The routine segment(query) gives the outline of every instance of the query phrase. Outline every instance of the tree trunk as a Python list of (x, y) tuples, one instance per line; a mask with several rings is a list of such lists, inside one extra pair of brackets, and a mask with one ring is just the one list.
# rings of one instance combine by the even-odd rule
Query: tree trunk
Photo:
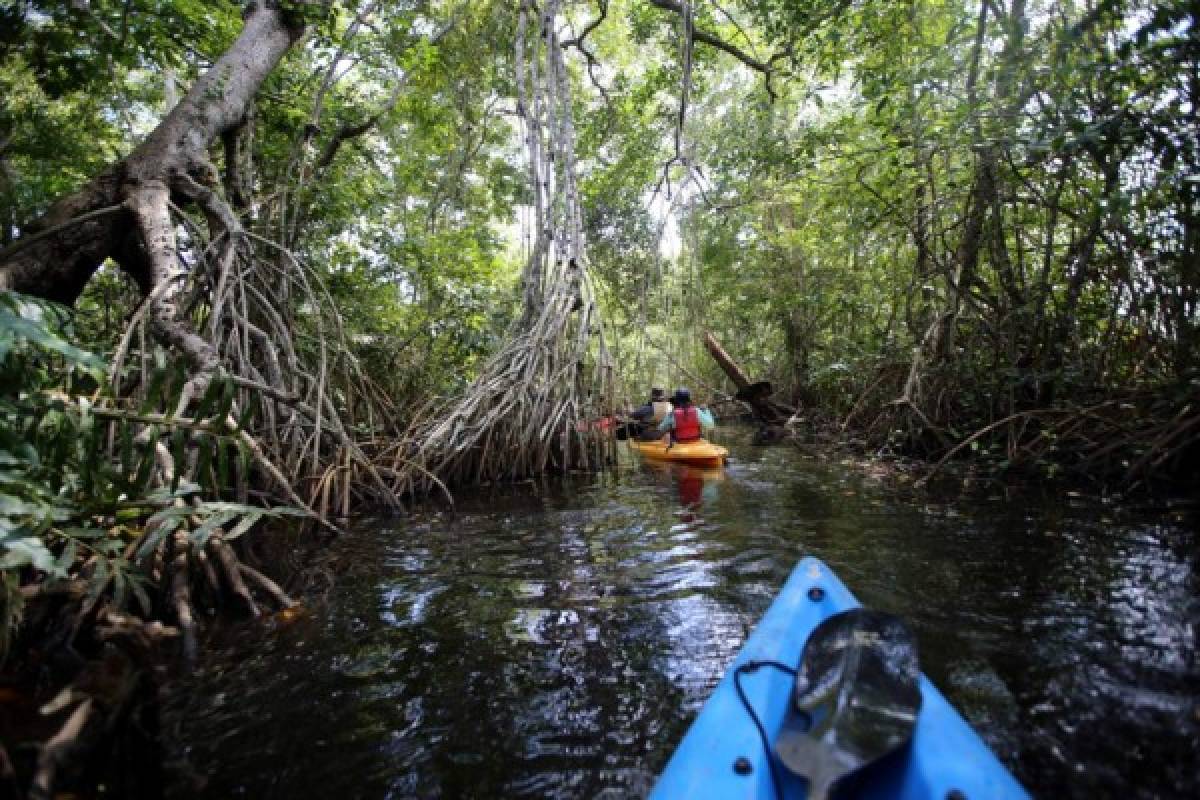
[(727, 354), (711, 332), (706, 332), (704, 340), (705, 347), (726, 374), (735, 385), (739, 391), (745, 391), (750, 388), (751, 382), (739, 365)]
[[(151, 295), (162, 282), (180, 275), (168, 200), (205, 202), (219, 219), (233, 219), (223, 201), (212, 192), (220, 182), (207, 153), (214, 140), (240, 125), (264, 79), (303, 32), (303, 22), (260, 1), (249, 9), (240, 36), (137, 149), (74, 194), (57, 202), (12, 245), (0, 252), (0, 287), (73, 305), (96, 270), (110, 257), (135, 279), (144, 295)], [(177, 335), (180, 323), (171, 302), (174, 291), (164, 291), (153, 316), (172, 343), (182, 345), (189, 358), (208, 356)]]
[(726, 352), (711, 332), (705, 332), (704, 346), (738, 389), (737, 398), (750, 406), (758, 420), (767, 427), (781, 425), (796, 413), (795, 409), (775, 401), (770, 396), (772, 390), (770, 384), (765, 382), (752, 383), (741, 368)]
[(816, 405), (816, 398), (809, 382), (809, 372), (811, 332), (815, 326), (800, 308), (793, 308), (784, 314), (783, 321), (786, 348), (788, 355), (792, 381), (789, 394), (792, 402), (799, 407)]

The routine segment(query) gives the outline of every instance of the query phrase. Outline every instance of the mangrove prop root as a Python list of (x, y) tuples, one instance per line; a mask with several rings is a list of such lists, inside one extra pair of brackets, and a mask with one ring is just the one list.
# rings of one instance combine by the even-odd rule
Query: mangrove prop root
[[(247, 9), (243, 33), (209, 71), (198, 77), (185, 99), (128, 157), (48, 213), (38, 233), (0, 254), (0, 285), (72, 303), (102, 263), (114, 263), (136, 280), (142, 302), (127, 322), (110, 369), (111, 393), (93, 400), (91, 411), (108, 443), (107, 456), (125, 470), (115, 442), (133, 441), (140, 455), (152, 450), (154, 463), (147, 490), (197, 483), (209, 497), (231, 487), (217, 485), (216, 469), (198, 475), (200, 464), (228, 462), (240, 494), (302, 507), (308, 477), (338, 466), (331, 491), (344, 515), (353, 499), (398, 507), (394, 480), (386, 481), (360, 443), (374, 439), (381, 421), (396, 418), (391, 401), (362, 371), (332, 297), (317, 271), (297, 257), (298, 242), (275, 243), (242, 226), (268, 230), (278, 212), (267, 200), (262, 215), (240, 219), (211, 177), (210, 144), (243, 115), (263, 80), (302, 33), (275, 3), (258, 3)], [(249, 585), (286, 606), (293, 602), (271, 579), (243, 566), (220, 536), (209, 550), (195, 550), (185, 531), (168, 536), (139, 559), (140, 546), (164, 532), (149, 525), (126, 549), (127, 558), (143, 561), (155, 593), (154, 612), (177, 621), (177, 629), (105, 612), (103, 602), (87, 601), (85, 615), (102, 641), (139, 647), (177, 636), (189, 663), (197, 654), (197, 626), (193, 603), (206, 598), (205, 582), (219, 599), (228, 590), (252, 615), (259, 612)], [(35, 796), (52, 796), (56, 773), (93, 713), (90, 701), (79, 707), (43, 750)], [(55, 595), (54, 604), (78, 609), (81, 597), (62, 604)], [(99, 594), (108, 597), (117, 585), (111, 578)], [(298, 322), (292, 309), (313, 308)]]
[(415, 452), (399, 468), (398, 491), (424, 494), (436, 486), (523, 479), (553, 470), (599, 469), (615, 456), (615, 441), (589, 430), (589, 420), (613, 412), (616, 395), (612, 358), (605, 343), (602, 322), (588, 270), (579, 190), (576, 175), (575, 134), (570, 83), (558, 32), (562, 0), (521, 1), (516, 36), (517, 110), (522, 126), (535, 227), (532, 247), (522, 273), (522, 312), (500, 348), (462, 397), (446, 412), (432, 406), (417, 414), (406, 438), (416, 443)]
[(1047, 407), (1016, 412), (982, 426), (956, 443), (943, 447), (938, 458), (918, 484), (926, 484), (953, 459), (971, 447), (983, 446), (995, 453), (1002, 453), (1009, 468), (1054, 466), (1082, 477), (1133, 485), (1168, 472), (1172, 461), (1182, 462), (1186, 453), (1200, 441), (1200, 417), (1188, 405), (1170, 417), (1155, 408), (1155, 397), (1130, 394), (1117, 399), (1111, 399), (1086, 407)]
[(209, 539), (207, 547), (219, 564), (231, 592), (240, 600), (245, 611), (255, 618), (261, 613), (244, 581), (240, 570), (241, 564), (229, 545), (225, 540), (222, 533), (217, 532)]
[(57, 773), (61, 767), (67, 764), (83, 730), (91, 717), (94, 701), (88, 698), (78, 705), (60, 729), (43, 745), (39, 755), (37, 769), (29, 791), (29, 800), (53, 800)]
[(238, 569), (243, 575), (254, 583), (274, 599), (279, 606), (284, 609), (292, 607), (295, 603), (275, 582), (257, 570), (243, 563), (238, 563)]
[(197, 549), (194, 554), (194, 559), (204, 577), (209, 590), (209, 596), (213, 599), (214, 603), (219, 603), (221, 595), (221, 586), (218, 577), (211, 561), (205, 551)]
[(96, 632), (99, 638), (106, 641), (112, 641), (130, 646), (143, 654), (153, 652), (160, 642), (178, 637), (180, 632), (177, 628), (164, 625), (158, 620), (147, 621), (135, 616), (107, 610), (99, 616)]
[(188, 553), (189, 543), (187, 533), (178, 532), (173, 537), (174, 549), (171, 569), (170, 592), (171, 602), (182, 636), (184, 658), (189, 664), (195, 660), (198, 651), (196, 625), (192, 609), (188, 567), (189, 563)]
[(156, 585), (161, 585), (166, 566), (166, 558), (167, 542), (164, 538), (154, 549), (151, 558), (149, 573), (151, 581)]

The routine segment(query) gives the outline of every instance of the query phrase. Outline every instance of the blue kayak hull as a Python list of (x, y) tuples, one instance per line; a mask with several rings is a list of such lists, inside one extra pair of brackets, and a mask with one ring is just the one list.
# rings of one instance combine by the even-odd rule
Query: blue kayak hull
[[(812, 630), (827, 616), (861, 605), (824, 563), (812, 557), (801, 560), (678, 746), (651, 794), (652, 800), (720, 798), (776, 798), (775, 788), (762, 740), (734, 688), (734, 669), (749, 660), (773, 660), (795, 665)], [(1030, 796), (926, 677), (921, 675), (922, 709), (910, 744), (853, 777), (853, 797), (886, 800), (941, 800), (958, 797), (973, 800), (1026, 798)], [(765, 667), (742, 676), (742, 686), (772, 742), (782, 723), (792, 689), (792, 676)], [(776, 772), (783, 782), (782, 798), (805, 798), (805, 782), (776, 762)], [(733, 764), (743, 757), (752, 766), (747, 775), (735, 771)], [(817, 601), (808, 596), (814, 587), (824, 591)]]

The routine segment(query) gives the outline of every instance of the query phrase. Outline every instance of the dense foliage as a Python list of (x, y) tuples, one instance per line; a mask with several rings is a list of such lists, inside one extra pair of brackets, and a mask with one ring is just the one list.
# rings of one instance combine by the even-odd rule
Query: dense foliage
[[(710, 4), (695, 4), (695, 27), (719, 33), (770, 66), (769, 78), (698, 42), (689, 80), (678, 70), (678, 20), (631, 16), (630, 35), (659, 41), (660, 66), (642, 71), (639, 86), (654, 99), (638, 106), (639, 124), (658, 125), (657, 153), (639, 152), (641, 170), (617, 162), (623, 180), (639, 174), (641, 199), (674, 176), (682, 255), (664, 271), (641, 270), (638, 324), (683, 364), (668, 367), (656, 353), (646, 374), (679, 381), (698, 374), (717, 387), (724, 379), (698, 346), (700, 332), (708, 327), (756, 376), (769, 378), (802, 406), (802, 416), (883, 447), (935, 457), (968, 449), (1002, 468), (1021, 466), (1052, 472), (1066, 466), (1085, 476), (1122, 482), (1195, 467), (1197, 427), (1198, 233), (1197, 42), (1194, 13), (1183, 3), (916, 2), (905, 3), (744, 3), (732, 18)], [(683, 152), (672, 139), (683, 86), (689, 86), (691, 106), (682, 124)], [(616, 197), (602, 169), (597, 175), (604, 197)]]
[[(72, 333), (65, 309), (5, 291), (0, 296), (0, 491), (0, 660), (6, 656), (26, 598), (21, 588), (34, 573), (44, 577), (40, 591), (73, 590), (82, 595), (86, 610), (103, 601), (119, 614), (135, 603), (138, 613), (150, 615), (154, 604), (145, 587), (150, 577), (138, 563), (181, 529), (195, 547), (204, 548), (215, 533), (227, 541), (236, 540), (265, 516), (302, 515), (299, 509), (258, 507), (244, 503), (250, 456), (243, 443), (213, 422), (227, 416), (233, 395), (227, 382), (213, 383), (194, 416), (211, 422), (199, 425), (153, 413), (151, 404), (137, 414), (112, 407), (106, 364), (95, 355), (68, 343)], [(167, 430), (179, 463), (188, 449), (196, 452), (198, 484), (182, 479), (178, 472), (169, 485), (155, 488), (150, 480), (157, 457), (155, 430)], [(177, 395), (183, 376), (161, 349), (155, 352), (154, 394)], [(219, 499), (240, 496), (243, 502)]]

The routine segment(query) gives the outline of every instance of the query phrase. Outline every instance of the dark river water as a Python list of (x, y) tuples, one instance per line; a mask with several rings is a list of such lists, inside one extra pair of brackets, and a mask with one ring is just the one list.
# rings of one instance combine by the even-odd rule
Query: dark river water
[(922, 668), (1035, 796), (1047, 798), (1200, 797), (1200, 668), (1197, 663), (1200, 575), (1195, 516), (1165, 507), (1134, 507), (1071, 494), (943, 501), (885, 486), (857, 467), (807, 458), (790, 447), (759, 449), (733, 444), (734, 462), (715, 474), (631, 464), (618, 474), (461, 500), (459, 512), (362, 522), (328, 554), (338, 582), (292, 622), (241, 625), (214, 634), (196, 672), (171, 684), (164, 721), (173, 798), (636, 797), (646, 794), (686, 728), (797, 560), (808, 553), (824, 559), (866, 605), (902, 614), (917, 632)]

